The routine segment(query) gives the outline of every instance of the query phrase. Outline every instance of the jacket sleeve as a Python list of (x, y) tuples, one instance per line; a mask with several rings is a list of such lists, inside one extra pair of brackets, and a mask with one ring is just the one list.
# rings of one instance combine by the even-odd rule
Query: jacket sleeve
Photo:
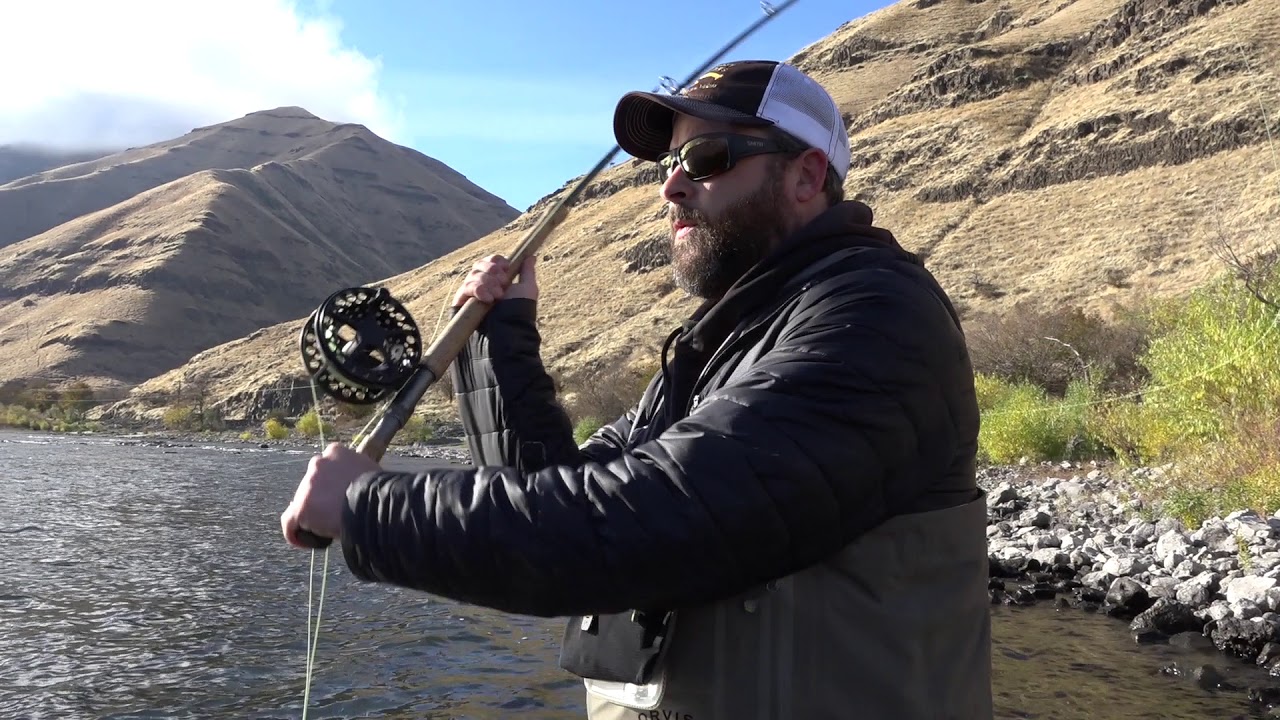
[(509, 466), (525, 473), (551, 465), (576, 465), (589, 459), (603, 461), (620, 455), (630, 423), (631, 413), (600, 429), (580, 448), (575, 445), (570, 419), (558, 401), (553, 381), (547, 373), (540, 357), (541, 338), (536, 323), (536, 301), (520, 298), (496, 302), (449, 369), (459, 412), (474, 464), (481, 465)]
[(550, 466), (524, 474), (509, 467), (368, 473), (348, 488), (342, 543), (348, 566), (357, 577), (412, 588), (508, 612), (547, 616), (620, 612), (630, 609), (680, 608), (732, 595), (817, 562), (912, 503), (973, 441), (958, 431), (957, 414), (976, 412), (969, 367), (960, 332), (940, 303), (924, 289), (869, 273), (856, 282), (818, 284), (772, 349), (657, 438), (602, 462)]

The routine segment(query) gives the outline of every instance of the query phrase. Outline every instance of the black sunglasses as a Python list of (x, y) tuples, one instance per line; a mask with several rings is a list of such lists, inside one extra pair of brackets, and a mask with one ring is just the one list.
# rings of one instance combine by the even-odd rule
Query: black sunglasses
[(691, 180), (700, 181), (731, 170), (739, 160), (754, 155), (795, 151), (795, 149), (766, 138), (732, 133), (712, 133), (692, 138), (673, 150), (660, 155), (657, 161), (662, 170), (661, 178), (664, 182), (678, 163)]

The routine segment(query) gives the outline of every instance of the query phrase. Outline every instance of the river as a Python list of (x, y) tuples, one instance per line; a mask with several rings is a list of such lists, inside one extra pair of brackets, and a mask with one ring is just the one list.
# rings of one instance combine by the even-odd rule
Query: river
[[(102, 436), (61, 436), (0, 430), (0, 718), (298, 718), (302, 716), (309, 586), (314, 558), (313, 612), (326, 553), (292, 549), (280, 538), (279, 518), (305, 468), (310, 452), (231, 444), (158, 447)], [(351, 579), (335, 546), (330, 552), (308, 718), (581, 718), (582, 685), (555, 666), (562, 621), (518, 617)], [(996, 717), (1049, 719), (1104, 718), (1266, 718), (1241, 692), (1205, 691), (1188, 679), (1159, 672), (1173, 662), (1186, 669), (1209, 662), (1242, 685), (1257, 672), (1210, 652), (1134, 644), (1120, 621), (1043, 604), (1025, 608), (994, 607)], [(431, 461), (389, 456), (387, 466), (408, 469)]]

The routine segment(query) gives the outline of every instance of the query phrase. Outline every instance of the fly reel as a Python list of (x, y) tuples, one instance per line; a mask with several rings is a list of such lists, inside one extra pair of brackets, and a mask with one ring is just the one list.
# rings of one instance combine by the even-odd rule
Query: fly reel
[(360, 405), (374, 404), (398, 390), (412, 376), (422, 357), (422, 343), (419, 328), (406, 309), (384, 288), (353, 287), (341, 290), (333, 294), (311, 314), (300, 332), (300, 348), (304, 365), (309, 375), (326, 395), (342, 402)]

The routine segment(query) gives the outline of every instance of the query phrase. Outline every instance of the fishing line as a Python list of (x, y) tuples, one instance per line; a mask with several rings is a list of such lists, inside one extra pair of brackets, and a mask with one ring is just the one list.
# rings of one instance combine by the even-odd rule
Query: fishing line
[[(302, 720), (306, 719), (314, 670), (315, 657), (325, 594), (327, 587), (327, 579), (331, 546), (326, 546), (323, 550), (323, 563), (319, 593), (319, 601), (315, 608), (314, 626), (312, 616), (314, 580), (315, 576), (315, 559), (318, 549), (312, 547), (308, 585), (306, 661), (305, 669)], [(321, 405), (315, 379), (310, 384), (318, 428), (319, 445), (322, 453), (326, 445), (324, 430), (324, 419), (321, 413)], [(373, 422), (372, 419), (353, 436), (352, 444), (355, 444)]]
[[(329, 560), (329, 547), (324, 547), (324, 562), (321, 574), (321, 582), (319, 602), (315, 610), (314, 627), (312, 617), (313, 592), (315, 572), (316, 549), (312, 549), (310, 563), (308, 590), (306, 653), (302, 715), (302, 720), (306, 720), (314, 668), (315, 655), (326, 588)], [(316, 383), (314, 378), (310, 384), (318, 428), (319, 444), (322, 453), (325, 446), (324, 425)]]

